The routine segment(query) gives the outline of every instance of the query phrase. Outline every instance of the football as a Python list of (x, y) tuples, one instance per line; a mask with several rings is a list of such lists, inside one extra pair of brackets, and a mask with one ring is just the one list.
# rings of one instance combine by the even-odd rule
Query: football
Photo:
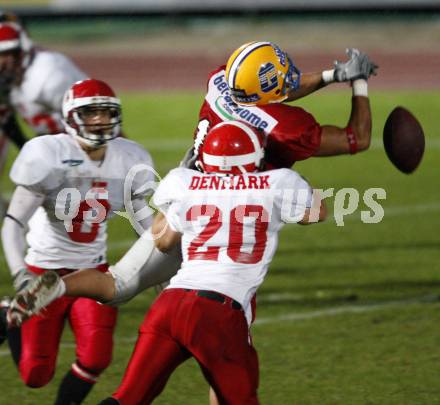
[(424, 133), (420, 124), (411, 112), (403, 107), (398, 106), (390, 113), (385, 123), (383, 134), (383, 138), (385, 150), (390, 161), (402, 172), (408, 174), (414, 172), (421, 162), (424, 153), (425, 143)]

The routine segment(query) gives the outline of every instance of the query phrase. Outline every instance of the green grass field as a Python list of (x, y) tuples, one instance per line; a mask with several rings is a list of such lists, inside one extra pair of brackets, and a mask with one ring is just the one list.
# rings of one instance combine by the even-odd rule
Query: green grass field
[[(345, 218), (345, 226), (337, 227), (331, 215), (326, 223), (310, 227), (286, 226), (282, 233), (278, 250), (266, 280), (259, 292), (257, 322), (252, 328), (255, 345), (259, 353), (261, 374), (260, 395), (262, 404), (440, 404), (440, 354), (439, 349), (440, 321), (440, 235), (436, 227), (440, 225), (439, 181), (440, 137), (437, 124), (440, 105), (438, 92), (372, 92), (371, 97), (374, 122), (373, 142), (369, 151), (354, 157), (316, 158), (295, 165), (295, 169), (307, 177), (315, 187), (340, 189), (344, 187), (354, 187), (362, 194), (367, 188), (380, 187), (386, 189), (387, 199), (381, 202), (386, 213), (380, 224), (363, 224), (360, 219), (361, 206), (355, 213)], [(196, 123), (201, 94), (124, 95), (125, 129), (129, 137), (140, 142), (150, 150), (161, 175), (176, 165), (191, 142), (192, 133)], [(386, 158), (381, 141), (382, 128), (387, 115), (396, 104), (406, 106), (419, 118), (424, 127), (427, 139), (425, 159), (414, 175), (406, 176), (397, 171)], [(148, 291), (121, 308), (113, 362), (85, 403), (95, 404), (113, 392), (120, 380), (130, 355), (139, 325), (155, 294)], [(57, 372), (53, 381), (43, 389), (33, 390), (23, 387), (4, 344), (0, 349), (1, 404), (51, 404), (59, 382), (74, 359), (74, 341), (67, 327), (59, 355)], [(189, 361), (176, 371), (156, 404), (207, 404), (208, 389), (195, 362)], [(345, 125), (350, 107), (349, 91), (332, 93), (327, 91), (297, 103), (314, 114), (321, 123)], [(110, 227), (109, 262), (119, 258), (134, 239), (127, 220), (116, 219)], [(1, 252), (0, 294), (11, 293), (9, 278)], [(2, 190), (13, 190), (7, 179), (2, 179)], [(328, 206), (332, 211), (333, 199), (328, 199)]]

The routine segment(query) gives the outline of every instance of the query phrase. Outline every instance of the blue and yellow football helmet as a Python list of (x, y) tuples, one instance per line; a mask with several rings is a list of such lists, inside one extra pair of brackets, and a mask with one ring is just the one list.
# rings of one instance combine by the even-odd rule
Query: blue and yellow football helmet
[(226, 77), (228, 85), (231, 91), (231, 95), (236, 102), (240, 104), (253, 105), (262, 105), (270, 103), (275, 103), (284, 101), (288, 96), (288, 89), (298, 90), (300, 83), (300, 78), (301, 74), (299, 70), (293, 63), (289, 56), (276, 45), (270, 42), (252, 42), (243, 45), (233, 52), (227, 63), (226, 70)]

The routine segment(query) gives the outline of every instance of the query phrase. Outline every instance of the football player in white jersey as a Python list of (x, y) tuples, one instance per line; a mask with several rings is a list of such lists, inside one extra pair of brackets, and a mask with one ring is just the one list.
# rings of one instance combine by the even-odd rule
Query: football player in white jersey
[[(85, 267), (92, 267), (101, 272), (107, 272), (106, 248), (107, 220), (117, 211), (123, 210), (128, 200), (136, 211), (147, 209), (145, 184), (154, 179), (152, 159), (147, 151), (135, 142), (119, 137), (121, 129), (121, 103), (107, 83), (91, 78), (74, 83), (66, 93), (62, 105), (67, 133), (36, 137), (25, 144), (13, 165), (10, 175), (16, 186), (2, 229), (3, 248), (17, 292), (39, 274), (52, 269), (61, 275), (68, 274)], [(89, 299), (63, 297), (48, 307), (43, 316), (34, 317), (19, 328), (10, 329), (6, 336), (23, 381), (30, 387), (42, 387), (52, 379), (55, 370), (57, 354), (64, 323), (68, 319), (75, 336), (77, 358), (61, 383), (55, 404), (80, 404), (111, 360), (113, 332), (117, 315), (116, 309)], [(139, 164), (145, 168), (130, 178), (131, 169)], [(144, 215), (143, 227), (151, 226), (152, 216)]]
[[(258, 404), (258, 358), (250, 340), (249, 328), (251, 321), (251, 300), (264, 278), (277, 247), (278, 233), (285, 223), (307, 224), (325, 219), (325, 210), (320, 201), (314, 201), (312, 189), (302, 177), (290, 169), (260, 171), (264, 153), (259, 132), (246, 124), (236, 121), (222, 122), (209, 131), (202, 148), (198, 164), (202, 172), (185, 168), (174, 169), (161, 182), (154, 195), (154, 202), (161, 210), (154, 220), (153, 229), (156, 247), (165, 253), (180, 243), (183, 257), (181, 268), (151, 307), (141, 327), (137, 343), (120, 387), (112, 396), (100, 403), (106, 405), (151, 403), (162, 391), (169, 377), (176, 367), (192, 356), (198, 361), (206, 378), (214, 389), (220, 402), (224, 404)], [(55, 298), (64, 294), (76, 296), (83, 294), (107, 301), (115, 296), (118, 272), (110, 276), (88, 269), (60, 279), (55, 273), (47, 273), (32, 284), (14, 301), (14, 310), (10, 312), (10, 319), (24, 314), (28, 316), (44, 307)], [(88, 286), (80, 284), (92, 274), (100, 282)]]
[(6, 158), (9, 139), (20, 149), (27, 140), (17, 122), (15, 113), (19, 114), (36, 135), (49, 134), (55, 134), (64, 131), (61, 109), (63, 95), (72, 84), (87, 77), (72, 61), (63, 54), (34, 46), (27, 33), (18, 21), (14, 21), (14, 16), (2, 14), (0, 19), (0, 174)]

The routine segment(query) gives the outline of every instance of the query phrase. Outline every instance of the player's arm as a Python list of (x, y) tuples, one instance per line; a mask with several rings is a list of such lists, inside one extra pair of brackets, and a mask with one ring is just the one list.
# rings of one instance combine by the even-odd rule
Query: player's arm
[(96, 300), (103, 303), (110, 301), (113, 299), (115, 292), (115, 281), (111, 274), (112, 273), (103, 273), (100, 271), (92, 268), (90, 269), (85, 269), (74, 272), (63, 277), (62, 281), (65, 287), (64, 294), (68, 296), (79, 297), (84, 297)]
[(334, 68), (320, 72), (302, 74), (299, 89), (297, 90), (289, 90), (287, 101), (293, 101), (308, 95), (334, 82), (350, 82), (360, 78), (367, 80), (372, 75), (376, 74), (377, 65), (368, 58), (368, 55), (354, 48), (346, 49), (346, 53), (349, 59), (344, 62), (335, 61)]
[[(370, 105), (367, 92), (367, 82), (361, 79), (353, 82), (353, 92), (351, 112), (346, 128), (329, 125), (322, 126), (321, 141), (320, 146), (315, 156), (331, 156), (345, 154), (354, 154), (360, 151), (364, 151), (368, 149), (370, 144), (371, 138), (372, 121)], [(357, 91), (359, 85), (362, 90), (360, 95)]]
[(8, 138), (20, 149), (24, 144), (28, 140), (20, 126), (17, 121), (15, 114), (11, 110), (11, 113), (6, 117), (2, 123), (1, 128), (1, 132)]
[(166, 217), (163, 213), (159, 212), (155, 217), (153, 221), (152, 230), (153, 234), (155, 238), (154, 242), (156, 247), (163, 253), (169, 252), (172, 248), (180, 242), (181, 238), (181, 234), (171, 229), (167, 221)]
[(3, 222), (1, 237), (6, 260), (12, 277), (14, 281), (14, 288), (18, 291), (26, 285), (33, 277), (28, 271), (24, 259), (27, 246), (25, 236), (28, 222), (37, 209), (42, 203), (44, 199), (43, 195), (36, 193), (22, 186), (18, 186), (14, 192), (6, 215)]
[(306, 209), (302, 220), (297, 223), (304, 225), (308, 225), (324, 221), (327, 215), (327, 210), (324, 202), (319, 196), (314, 193), (313, 202), (311, 207)]
[(323, 73), (319, 72), (312, 73), (308, 73), (302, 74), (301, 79), (300, 88), (297, 90), (289, 90), (288, 97), (285, 101), (288, 102), (296, 100), (306, 96), (320, 89), (333, 81), (324, 81), (323, 77)]

